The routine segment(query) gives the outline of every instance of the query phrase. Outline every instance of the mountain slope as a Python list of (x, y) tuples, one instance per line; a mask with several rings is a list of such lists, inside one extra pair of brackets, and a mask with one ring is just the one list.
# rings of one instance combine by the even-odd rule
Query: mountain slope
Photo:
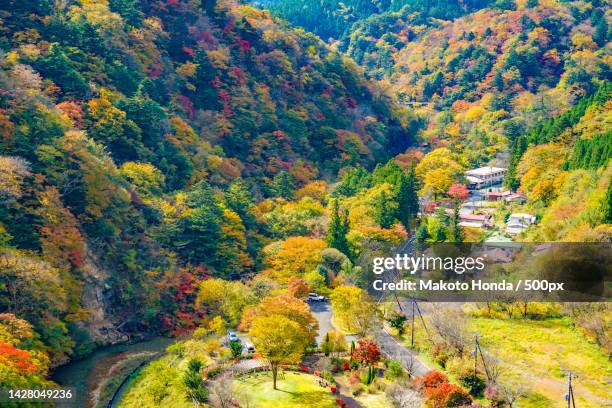
[(161, 332), (180, 333), (193, 327), (204, 311), (195, 304), (196, 284), (209, 275), (238, 279), (258, 269), (261, 248), (271, 234), (251, 213), (252, 204), (264, 197), (290, 197), (295, 189), (318, 177), (333, 177), (341, 167), (358, 164), (369, 167), (412, 144), (414, 122), (406, 110), (396, 107), (379, 88), (366, 81), (354, 64), (331, 50), (313, 35), (278, 24), (267, 13), (231, 2), (153, 1), (110, 0), (106, 2), (74, 1), (10, 1), (0, 4), (0, 203), (0, 334), (11, 328), (16, 315), (20, 324), (34, 327), (29, 340), (0, 335), (0, 340), (33, 356), (48, 355), (50, 359), (35, 361), (31, 371), (15, 368), (10, 380), (30, 374), (37, 382), (49, 367), (88, 353), (95, 345), (120, 340), (124, 333)]

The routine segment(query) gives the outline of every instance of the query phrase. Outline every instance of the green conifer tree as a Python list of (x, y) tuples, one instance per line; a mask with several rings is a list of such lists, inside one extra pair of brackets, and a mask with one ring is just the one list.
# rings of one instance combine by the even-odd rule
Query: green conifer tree
[(331, 203), (331, 216), (326, 238), (327, 245), (338, 250), (350, 258), (350, 249), (346, 236), (350, 228), (348, 217), (348, 212), (346, 211), (340, 214), (339, 204), (337, 199), (333, 199)]
[(378, 198), (376, 205), (376, 209), (375, 220), (382, 228), (390, 228), (393, 226), (395, 219), (394, 209), (390, 205), (390, 200), (385, 191), (382, 191)]

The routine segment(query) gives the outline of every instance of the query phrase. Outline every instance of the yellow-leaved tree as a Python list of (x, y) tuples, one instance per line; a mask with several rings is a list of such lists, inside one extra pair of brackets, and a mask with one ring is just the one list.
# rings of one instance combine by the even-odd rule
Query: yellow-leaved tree
[(333, 307), (335, 316), (343, 327), (363, 337), (369, 332), (380, 325), (380, 318), (379, 313), (373, 300), (363, 289), (353, 286), (343, 285), (334, 289), (330, 297), (331, 303)]
[(302, 327), (297, 323), (284, 316), (277, 315), (259, 317), (254, 320), (249, 335), (253, 342), (257, 351), (270, 365), (273, 381), (273, 389), (276, 389), (279, 364), (295, 364), (299, 363), (308, 344), (305, 328)]

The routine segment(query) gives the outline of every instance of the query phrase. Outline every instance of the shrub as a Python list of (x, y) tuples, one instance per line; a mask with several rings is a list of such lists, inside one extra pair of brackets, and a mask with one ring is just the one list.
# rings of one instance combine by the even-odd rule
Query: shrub
[(333, 374), (328, 371), (322, 371), (320, 374), (320, 376), (328, 382), (330, 383), (334, 383), (335, 381), (333, 375)]
[(449, 355), (445, 345), (443, 344), (435, 344), (432, 349), (431, 351), (431, 355), (434, 361), (442, 367), (445, 368), (447, 362), (449, 358)]
[(464, 356), (462, 357), (456, 357), (450, 358), (446, 361), (445, 368), (447, 372), (456, 377), (459, 378), (471, 375), (473, 375), (473, 356)]
[(437, 387), (438, 385), (447, 381), (447, 376), (439, 371), (433, 370), (423, 376), (417, 377), (416, 382), (419, 388), (426, 390), (428, 389)]
[(376, 377), (377, 368), (370, 366), (363, 370), (362, 370), (360, 378), (362, 383), (366, 385), (368, 385), (372, 383)]
[(331, 394), (336, 394), (337, 390), (337, 387), (334, 385), (333, 384), (330, 388), (330, 391), (333, 393)]
[(436, 385), (435, 387), (425, 388), (425, 393), (428, 405), (434, 408), (450, 408), (465, 405), (471, 403), (471, 399), (468, 393), (460, 387), (446, 381)]
[(482, 396), (486, 386), (485, 381), (481, 378), (472, 374), (466, 375), (460, 377), (459, 379), (462, 386), (469, 390), (471, 395), (477, 397)]
[(344, 371), (346, 371), (350, 369), (350, 365), (349, 362), (343, 362), (341, 367), (342, 367), (343, 372)]
[(466, 405), (471, 403), (472, 400), (469, 394), (463, 389), (459, 387), (455, 386), (455, 389), (448, 394), (444, 403), (444, 407), (452, 408)]
[(241, 356), (243, 351), (244, 346), (240, 340), (233, 340), (235, 341), (230, 341), (229, 344), (232, 356), (235, 358), (237, 358)]
[(210, 368), (206, 373), (206, 377), (209, 378), (211, 378), (217, 375), (222, 371), (222, 367), (221, 366), (217, 366), (217, 367)]
[(309, 371), (308, 367), (302, 366), (300, 366), (299, 369), (300, 372), (309, 373)]
[(404, 373), (403, 369), (401, 365), (398, 361), (394, 360), (389, 360), (387, 363), (387, 369), (385, 373), (385, 377), (388, 379), (392, 380), (403, 377)]
[(380, 382), (379, 381), (375, 381), (373, 382), (367, 386), (367, 389), (368, 393), (373, 394), (374, 394), (382, 390), (383, 390), (384, 385)]
[(364, 386), (360, 383), (358, 383), (352, 386), (351, 387), (351, 393), (353, 396), (357, 396), (361, 394), (364, 390)]

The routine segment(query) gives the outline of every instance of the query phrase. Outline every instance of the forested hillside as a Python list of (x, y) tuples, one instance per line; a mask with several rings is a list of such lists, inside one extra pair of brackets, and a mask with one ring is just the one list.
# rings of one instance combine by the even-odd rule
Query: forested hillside
[(231, 2), (149, 1), (111, 0), (107, 2), (73, 1), (4, 1), (0, 6), (0, 310), (0, 344), (14, 355), (0, 364), (14, 384), (42, 381), (48, 367), (88, 353), (97, 344), (126, 339), (124, 333), (154, 332), (179, 333), (193, 328), (202, 311), (194, 306), (196, 284), (206, 276), (239, 279), (260, 268), (261, 248), (272, 234), (248, 209), (256, 202), (267, 197), (292, 198), (294, 190), (319, 177), (333, 177), (340, 168), (351, 164), (370, 167), (413, 144), (414, 121), (406, 111), (395, 107), (377, 87), (365, 81), (354, 63), (330, 49), (313, 35), (277, 24), (268, 13)]
[[(421, 243), (481, 241), (504, 233), (510, 214), (529, 212), (537, 222), (507, 241), (612, 241), (612, 190), (610, 8), (600, 1), (474, 0), (463, 2), (434, 0), (330, 1), (269, 0), (258, 9), (233, 0), (9, 0), (0, 2), (0, 387), (45, 386), (50, 369), (88, 354), (98, 346), (156, 334), (173, 335), (195, 334), (186, 354), (178, 342), (163, 361), (145, 374), (163, 377), (142, 394), (153, 399), (189, 395), (188, 406), (203, 389), (200, 373), (236, 351), (220, 345), (229, 327), (252, 332), (255, 338), (273, 334), (283, 348), (286, 332), (304, 353), (317, 335), (316, 322), (304, 301), (310, 291), (332, 296), (336, 323), (363, 338), (382, 327), (381, 308), (363, 289), (370, 278), (362, 267), (374, 252), (397, 246), (413, 235)], [(489, 203), (470, 215), (489, 218), (492, 226), (461, 227), (460, 208), (470, 196), (465, 171), (485, 164), (509, 168), (503, 187), (518, 193), (519, 201)], [(604, 326), (608, 311), (576, 310), (564, 315), (597, 346), (610, 344)], [(353, 353), (346, 374), (374, 382), (374, 364), (353, 367)], [(299, 362), (303, 354), (296, 353), (290, 364)], [(129, 401), (141, 402), (138, 392)], [(157, 395), (158, 384), (167, 394)]]
[[(413, 15), (422, 21), (429, 18), (449, 20), (486, 6), (491, 1), (487, 0), (451, 1), (445, 0), (382, 0), (378, 1), (368, 0), (329, 1), (309, 0), (304, 1), (296, 0), (263, 0), (253, 2), (289, 21), (294, 25), (301, 27), (318, 35), (325, 41), (349, 36), (357, 27), (362, 28), (362, 21), (375, 21), (379, 18), (389, 21), (393, 18), (398, 18), (399, 14), (393, 13), (400, 11), (402, 16)], [(392, 30), (392, 27), (385, 27), (385, 31)], [(377, 35), (383, 35), (384, 31)]]

